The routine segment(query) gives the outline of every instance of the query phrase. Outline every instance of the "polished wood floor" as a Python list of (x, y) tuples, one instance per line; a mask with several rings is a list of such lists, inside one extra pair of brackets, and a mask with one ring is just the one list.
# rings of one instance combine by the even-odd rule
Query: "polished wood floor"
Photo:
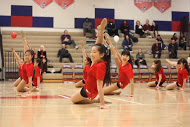
[(107, 105), (111, 109), (103, 110), (99, 110), (99, 104), (94, 104), (78, 105), (72, 104), (70, 100), (70, 96), (80, 88), (75, 88), (73, 84), (53, 83), (43, 83), (42, 85), (41, 92), (33, 92), (31, 96), (26, 96), (22, 93), (16, 92), (15, 88), (12, 85), (13, 82), (0, 82), (0, 127), (190, 127), (190, 87), (188, 84), (184, 92), (177, 90), (167, 91), (163, 88), (160, 90), (155, 90), (155, 88), (148, 88), (143, 84), (135, 84), (135, 94), (134, 98), (125, 97), (130, 94), (130, 87), (128, 86), (122, 91), (121, 95), (105, 96), (106, 100), (112, 101), (112, 104)]

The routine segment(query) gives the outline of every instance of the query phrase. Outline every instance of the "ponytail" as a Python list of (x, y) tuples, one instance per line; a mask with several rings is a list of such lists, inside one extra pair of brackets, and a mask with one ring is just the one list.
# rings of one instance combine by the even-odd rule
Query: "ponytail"
[(154, 72), (159, 72), (161, 68), (161, 61), (159, 60), (155, 60), (153, 61), (156, 65), (156, 66), (154, 70), (156, 71)]

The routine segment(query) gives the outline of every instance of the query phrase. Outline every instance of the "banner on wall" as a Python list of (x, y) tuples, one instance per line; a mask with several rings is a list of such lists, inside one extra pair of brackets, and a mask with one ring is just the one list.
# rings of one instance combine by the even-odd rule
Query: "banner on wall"
[(143, 12), (147, 11), (148, 9), (152, 7), (153, 3), (154, 0), (134, 0), (135, 6), (136, 6)]
[(135, 6), (139, 8), (142, 12), (145, 12), (146, 11), (154, 5), (159, 11), (163, 13), (164, 12), (169, 8), (171, 7), (171, 0), (134, 0)]
[(159, 11), (163, 13), (164, 12), (169, 8), (171, 7), (171, 0), (154, 0), (154, 5)]
[(64, 9), (65, 9), (73, 3), (74, 3), (74, 0), (55, 0), (56, 3)]
[(33, 0), (42, 8), (44, 8), (48, 5), (54, 1), (52, 0)]

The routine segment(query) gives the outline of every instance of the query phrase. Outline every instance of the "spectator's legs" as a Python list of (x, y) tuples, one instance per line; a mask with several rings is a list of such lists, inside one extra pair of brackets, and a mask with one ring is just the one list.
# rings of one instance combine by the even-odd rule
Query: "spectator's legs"
[(73, 45), (74, 49), (76, 46), (76, 44), (74, 40), (70, 40), (69, 42), (68, 40), (68, 43)]
[(139, 67), (139, 60), (135, 60), (135, 64)]
[(127, 48), (130, 50), (128, 51), (132, 51), (132, 47)]
[(161, 56), (161, 53), (158, 53), (158, 58), (162, 57)]
[(112, 36), (112, 30), (110, 29), (108, 30), (107, 30), (109, 35)]
[(86, 35), (86, 31), (89, 29), (85, 28), (83, 30), (83, 35)]
[(118, 31), (118, 29), (115, 29), (114, 34), (119, 36)]
[(159, 31), (155, 31), (155, 36), (157, 39), (158, 32)]
[(70, 53), (66, 53), (68, 54), (65, 54), (65, 57), (69, 58), (70, 62), (74, 62)]
[(60, 57), (59, 63), (60, 62), (62, 62), (63, 55), (61, 53), (59, 57)]
[(62, 44), (65, 44), (65, 46), (67, 42), (63, 41), (62, 40)]
[(141, 63), (141, 64), (146, 65), (147, 65), (146, 60), (143, 60)]
[(92, 28), (90, 32), (94, 35), (91, 36), (94, 38), (96, 38), (95, 30), (93, 29)]

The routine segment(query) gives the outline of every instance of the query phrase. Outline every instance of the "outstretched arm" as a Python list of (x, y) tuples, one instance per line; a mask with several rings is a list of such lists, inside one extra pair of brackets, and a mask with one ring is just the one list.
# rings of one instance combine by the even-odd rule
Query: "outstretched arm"
[(11, 49), (14, 55), (18, 66), (20, 66), (20, 62), (21, 58), (19, 56), (12, 47)]
[(96, 43), (94, 44), (102, 44), (104, 39), (103, 32), (104, 34), (104, 30), (107, 24), (107, 19), (105, 18), (100, 22), (102, 23), (98, 26), (97, 27), (98, 32), (97, 35)]
[(179, 67), (177, 63), (178, 62), (173, 62), (168, 59), (166, 59), (166, 61), (168, 64), (173, 66), (176, 67), (177, 71), (179, 68)]
[(83, 56), (83, 63), (85, 66), (84, 62), (86, 58), (87, 56), (88, 58), (88, 56), (85, 50), (84, 46), (84, 42), (85, 41), (81, 40), (81, 45)]
[(113, 45), (112, 44), (109, 36), (106, 32), (105, 34), (105, 37), (107, 41), (107, 43), (110, 45), (110, 49), (113, 56), (113, 58), (115, 62), (117, 69), (117, 70), (119, 74), (120, 60), (118, 57), (117, 51)]
[(26, 39), (25, 35), (23, 31), (21, 31), (21, 34), (24, 46), (24, 52), (25, 54), (26, 50), (31, 49), (31, 48), (28, 44), (26, 40)]

